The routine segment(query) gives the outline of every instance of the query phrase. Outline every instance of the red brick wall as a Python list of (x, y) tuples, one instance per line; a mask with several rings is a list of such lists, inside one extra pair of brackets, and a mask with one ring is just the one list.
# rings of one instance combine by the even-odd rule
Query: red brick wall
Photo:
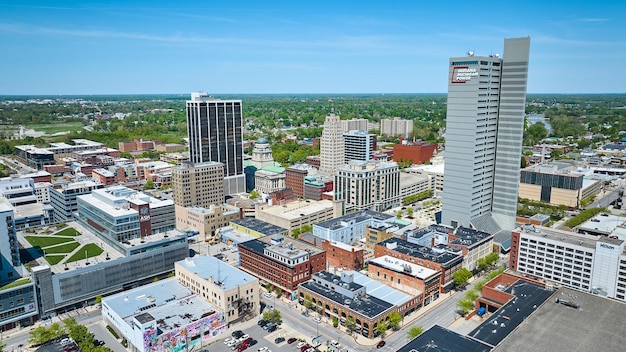
[(339, 247), (333, 245), (328, 241), (322, 241), (322, 247), (326, 252), (326, 257), (328, 265), (337, 268), (342, 268), (346, 270), (360, 270), (363, 268), (364, 260), (363, 249), (348, 251)]
[(411, 160), (413, 164), (422, 164), (432, 158), (434, 152), (437, 148), (437, 144), (423, 143), (417, 143), (415, 144), (409, 144), (405, 145), (399, 144), (394, 145), (393, 156), (393, 161)]

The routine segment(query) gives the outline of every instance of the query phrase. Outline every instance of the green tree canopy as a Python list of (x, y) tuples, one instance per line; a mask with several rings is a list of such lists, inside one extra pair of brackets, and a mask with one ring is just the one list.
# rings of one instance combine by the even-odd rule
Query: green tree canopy
[(393, 311), (389, 316), (389, 321), (388, 326), (393, 329), (397, 328), (402, 320), (402, 315), (396, 311)]
[(408, 337), (410, 340), (414, 339), (420, 335), (424, 332), (424, 328), (421, 326), (413, 325), (415, 326), (411, 326), (407, 333)]

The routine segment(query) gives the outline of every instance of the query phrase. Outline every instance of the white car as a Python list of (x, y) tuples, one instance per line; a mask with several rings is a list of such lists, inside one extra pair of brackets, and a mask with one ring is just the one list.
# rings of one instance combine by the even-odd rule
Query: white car
[(224, 344), (228, 345), (231, 342), (235, 340), (231, 337), (227, 337), (224, 341)]
[(258, 349), (258, 352), (267, 352), (269, 349), (266, 347), (262, 347)]
[(249, 335), (247, 334), (242, 335), (239, 339), (239, 341), (245, 341), (248, 337), (249, 339)]
[(299, 349), (306, 344), (304, 342), (300, 342), (297, 344), (297, 348)]
[(321, 319), (318, 317), (317, 317), (313, 319), (316, 323), (321, 323)]
[(272, 297), (271, 293), (268, 292), (268, 293), (263, 294), (265, 295), (265, 297), (270, 298)]

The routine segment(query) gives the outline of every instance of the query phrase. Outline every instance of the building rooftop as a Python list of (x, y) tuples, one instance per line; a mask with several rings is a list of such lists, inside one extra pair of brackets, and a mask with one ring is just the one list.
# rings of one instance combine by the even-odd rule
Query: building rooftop
[(626, 221), (626, 217), (620, 216), (615, 215), (607, 213), (600, 213), (578, 226), (578, 231), (581, 233), (586, 233), (587, 231), (593, 233), (599, 233), (609, 235), (618, 227), (623, 225)]
[(223, 290), (229, 290), (237, 287), (240, 285), (258, 281), (256, 278), (236, 268), (231, 266), (212, 256), (196, 256), (194, 257), (179, 261), (175, 263), (204, 279), (209, 281), (211, 280)]
[[(263, 255), (265, 247), (277, 245), (272, 243), (277, 241), (272, 238), (276, 236), (265, 236), (260, 238), (244, 242), (239, 244), (240, 247), (244, 247)], [(279, 235), (278, 237), (284, 238), (282, 242), (284, 246), (288, 244), (294, 249), (307, 251), (311, 255), (315, 255), (324, 252), (324, 250), (320, 248), (303, 241), (290, 239)]]
[(346, 306), (351, 310), (370, 318), (374, 318), (382, 313), (386, 312), (391, 309), (393, 305), (375, 297), (368, 295), (362, 296), (357, 299), (353, 299), (327, 287), (321, 285), (311, 280), (299, 285), (308, 289), (342, 306)]
[(322, 200), (318, 201), (310, 200), (300, 200), (282, 205), (266, 206), (260, 207), (257, 211), (277, 216), (281, 218), (290, 220), (313, 214), (318, 213), (333, 207), (333, 202), (329, 200)]
[(169, 278), (115, 295), (103, 298), (102, 304), (122, 317), (129, 326), (133, 326), (132, 321), (135, 316), (141, 323), (155, 319), (162, 332), (166, 332), (178, 327), (185, 326), (217, 311), (215, 308), (199, 297), (193, 294), (191, 290), (179, 283), (176, 278)]
[(354, 246), (340, 242), (332, 240), (330, 240), (328, 241), (330, 245), (341, 249), (346, 251), (350, 252), (354, 250), (355, 252), (362, 251), (363, 251), (363, 248)]
[(441, 273), (438, 271), (434, 270), (412, 263), (386, 255), (380, 257), (369, 260), (368, 264), (383, 267), (388, 269), (424, 280), (428, 279)]
[(101, 168), (100, 168), (93, 170), (93, 171), (103, 176), (108, 177), (113, 177), (114, 175), (114, 173), (108, 170)]
[(395, 306), (400, 306), (414, 298), (412, 296), (393, 288), (357, 271), (352, 271), (354, 282), (365, 287), (368, 295), (379, 299)]
[(454, 230), (454, 236), (459, 237), (449, 243), (453, 244), (462, 245), (469, 247), (473, 246), (480, 243), (487, 241), (493, 237), (493, 235), (486, 232), (481, 231), (461, 226)]
[(580, 234), (569, 231), (540, 226), (525, 226), (515, 231), (523, 232), (527, 235), (536, 237), (539, 239), (543, 238), (549, 240), (563, 242), (588, 248), (595, 249), (598, 238), (597, 236)]
[[(468, 336), (484, 342), (492, 346), (496, 346), (521, 324), (553, 295), (554, 291), (545, 288), (536, 284), (522, 280), (518, 280), (503, 291), (515, 296), (515, 297), (491, 315), (478, 327), (468, 334)], [(563, 351), (561, 348), (557, 348), (553, 350)], [(547, 330), (549, 325), (542, 327)], [(524, 328), (528, 325), (524, 323)]]
[(377, 246), (383, 246), (407, 255), (435, 262), (445, 267), (450, 267), (462, 261), (463, 257), (460, 250), (455, 250), (451, 248), (438, 246), (431, 248), (414, 244), (404, 240), (396, 238), (391, 238), (378, 243)]
[[(588, 351), (621, 352), (626, 344), (626, 322), (624, 318), (626, 314), (626, 304), (620, 302), (567, 288), (560, 288), (554, 294), (550, 300), (536, 309), (536, 313), (530, 316), (495, 348), (493, 352)], [(579, 309), (555, 302), (556, 298), (563, 299), (579, 305)]]
[(386, 214), (369, 210), (363, 210), (357, 212), (351, 213), (341, 217), (325, 221), (314, 225), (332, 230), (336, 230), (347, 226), (350, 221), (354, 221), (355, 223), (359, 223), (364, 221), (371, 220), (386, 221), (395, 217), (392, 215)]
[(271, 235), (285, 233), (288, 231), (287, 229), (253, 218), (248, 217), (248, 218), (239, 219), (231, 221), (233, 224), (250, 229), (253, 231), (260, 233), (264, 235)]
[(425, 351), (432, 352), (490, 352), (492, 347), (466, 336), (461, 335), (438, 325), (435, 325), (396, 351), (398, 352), (421, 352)]

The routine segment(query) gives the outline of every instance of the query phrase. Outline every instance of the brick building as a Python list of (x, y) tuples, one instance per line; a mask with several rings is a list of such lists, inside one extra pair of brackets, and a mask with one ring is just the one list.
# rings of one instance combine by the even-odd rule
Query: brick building
[(336, 241), (330, 241), (322, 240), (321, 246), (326, 252), (327, 263), (328, 267), (346, 270), (362, 270), (364, 263), (364, 252), (363, 248), (356, 247)]
[(321, 168), (320, 167), (320, 163), (321, 163), (319, 154), (314, 156), (307, 156), (305, 162), (305, 163), (314, 167), (317, 169)]
[(114, 173), (110, 171), (105, 169), (100, 168), (92, 171), (91, 175), (99, 184), (106, 185), (112, 185), (116, 182), (116, 178)]
[(374, 246), (374, 258), (385, 256), (385, 255), (399, 259), (441, 272), (440, 283), (440, 293), (448, 292), (453, 286), (453, 281), (452, 274), (462, 267), (463, 259), (461, 250), (451, 248), (441, 244), (431, 248), (426, 246), (419, 245), (397, 238), (393, 238), (382, 241)]
[(240, 243), (238, 247), (240, 256), (241, 269), (258, 278), (262, 285), (268, 283), (274, 287), (280, 289), (283, 293), (291, 295), (291, 299), (296, 299), (295, 293), (299, 284), (310, 280), (312, 275), (326, 268), (326, 252), (322, 249), (301, 241), (287, 239), (281, 235), (272, 235)]
[(302, 199), (304, 196), (304, 178), (309, 175), (309, 170), (313, 167), (305, 164), (303, 165), (295, 165), (285, 168), (285, 186), (292, 189), (294, 194)]
[(424, 305), (428, 305), (432, 300), (437, 299), (439, 295), (439, 291), (441, 272), (399, 259), (388, 256), (383, 256), (368, 261), (368, 270), (371, 277), (387, 285), (413, 296), (419, 296)]
[(403, 141), (399, 144), (395, 144), (393, 148), (393, 161), (397, 162), (402, 161), (411, 160), (412, 164), (422, 164), (430, 160), (434, 153), (437, 149), (437, 144), (435, 144), (424, 142), (409, 142)]

